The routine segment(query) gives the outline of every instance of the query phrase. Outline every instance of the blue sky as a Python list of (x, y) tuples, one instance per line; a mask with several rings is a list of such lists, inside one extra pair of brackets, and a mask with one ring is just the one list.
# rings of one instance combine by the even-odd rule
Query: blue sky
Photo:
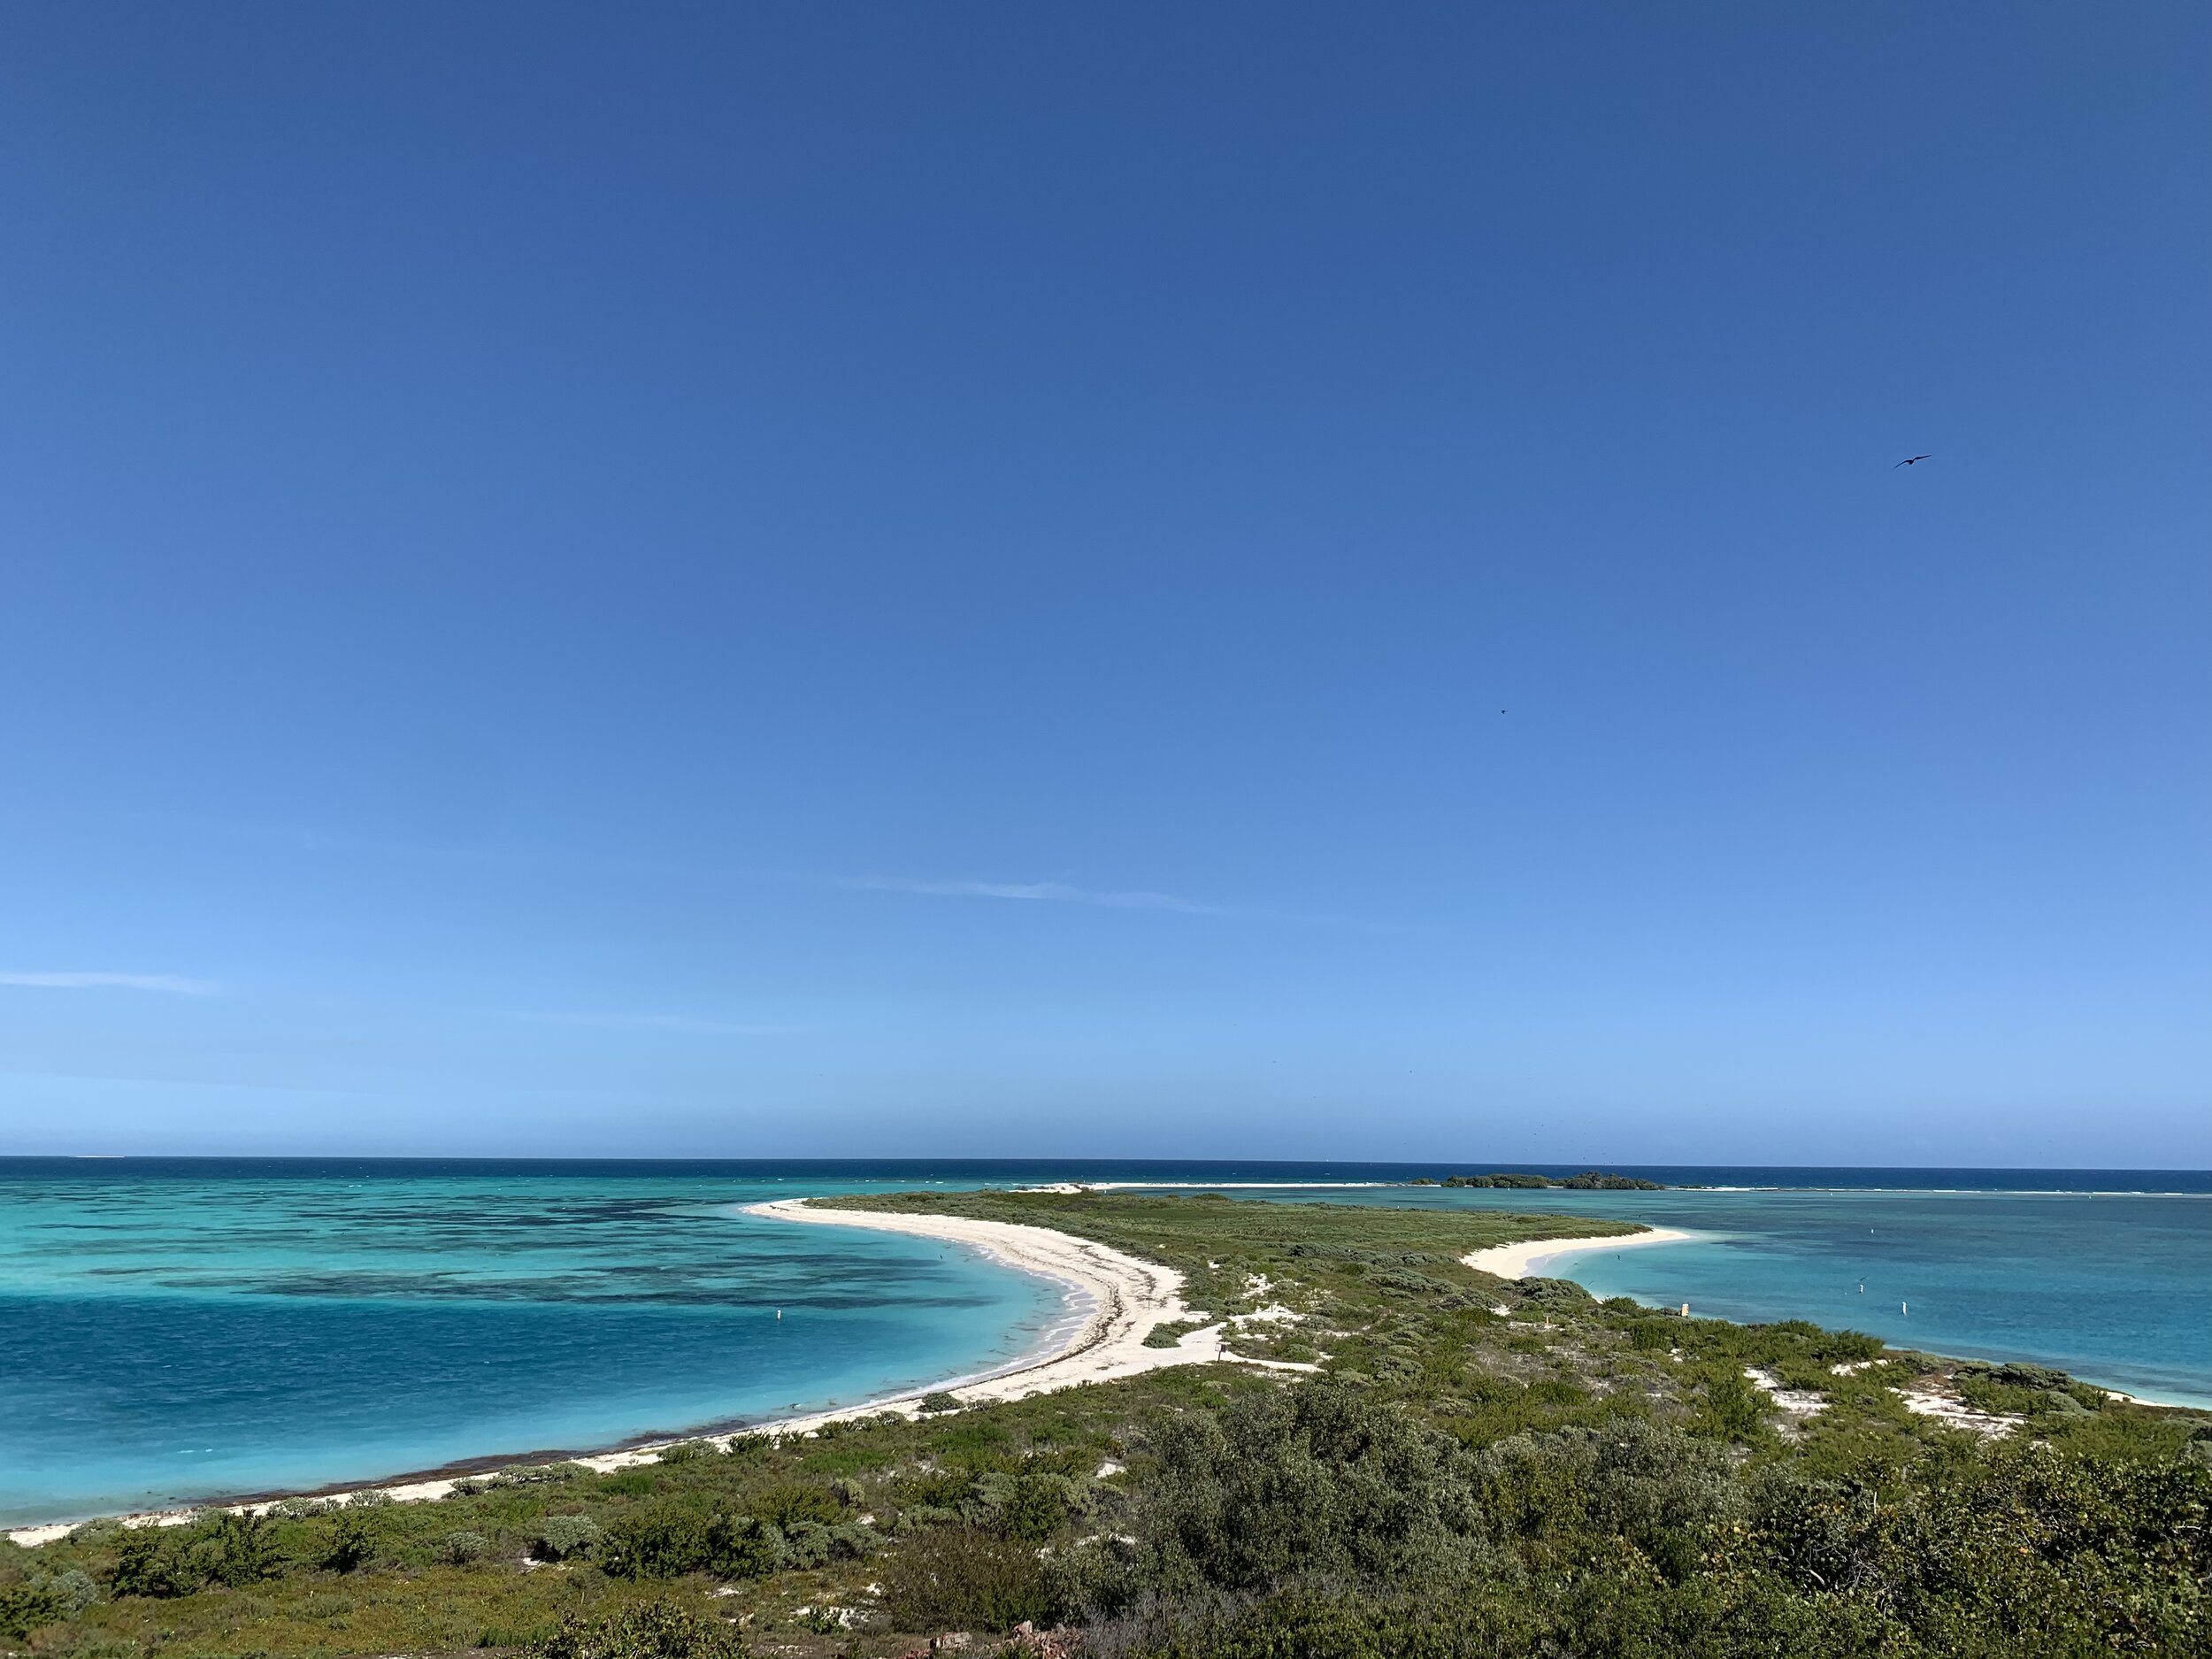
[(2212, 16), (2198, 6), (1308, 8), (15, 6), (0, 19), (0, 1150), (1119, 1155), (2193, 1165), (2212, 1164)]

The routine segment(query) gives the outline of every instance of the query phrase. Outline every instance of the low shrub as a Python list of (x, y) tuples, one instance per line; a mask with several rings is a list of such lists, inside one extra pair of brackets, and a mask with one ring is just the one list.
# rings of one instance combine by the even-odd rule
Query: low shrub
[(608, 1530), (603, 1552), (604, 1568), (611, 1576), (636, 1579), (672, 1578), (700, 1571), (725, 1578), (760, 1578), (785, 1565), (788, 1551), (783, 1533), (776, 1527), (752, 1516), (735, 1516), (718, 1509), (705, 1511), (664, 1502), (619, 1518)]
[(1763, 1430), (1768, 1405), (1764, 1394), (1747, 1379), (1732, 1371), (1713, 1375), (1705, 1382), (1703, 1408), (1698, 1426), (1711, 1433), (1735, 1440), (1751, 1440)]
[(601, 1617), (571, 1614), (554, 1633), (533, 1644), (528, 1650), (534, 1659), (742, 1659), (748, 1650), (739, 1632), (719, 1620), (668, 1601), (648, 1601), (631, 1605)]
[(241, 1588), (277, 1576), (282, 1568), (271, 1525), (258, 1516), (222, 1511), (180, 1528), (142, 1527), (127, 1530), (119, 1537), (117, 1558), (110, 1574), (113, 1594), (169, 1598), (188, 1595), (212, 1584)]
[(281, 1569), (272, 1525), (261, 1515), (225, 1512), (191, 1530), (201, 1535), (191, 1541), (204, 1564), (206, 1579), (234, 1588), (275, 1578)]
[(1353, 1390), (1325, 1381), (1237, 1400), (1219, 1415), (1192, 1413), (1170, 1420), (1158, 1437), (1160, 1476), (1148, 1485), (1137, 1525), (1162, 1588), (1250, 1593), (1290, 1581), (1442, 1581), (1472, 1568), (1482, 1555), (1471, 1459), (1451, 1440)]
[(190, 1571), (180, 1552), (157, 1528), (146, 1527), (127, 1530), (118, 1540), (116, 1559), (111, 1570), (110, 1590), (117, 1597), (134, 1596), (165, 1599), (190, 1594), (203, 1586), (204, 1579)]
[(1143, 1338), (1143, 1345), (1148, 1348), (1166, 1349), (1175, 1348), (1183, 1336), (1193, 1331), (1202, 1328), (1203, 1322), (1196, 1320), (1170, 1320), (1156, 1325)]
[(842, 1506), (833, 1494), (825, 1488), (803, 1483), (783, 1483), (760, 1494), (750, 1502), (751, 1511), (761, 1520), (787, 1531), (796, 1523), (806, 1522), (826, 1526), (834, 1525), (842, 1520)]
[(97, 1587), (83, 1571), (72, 1568), (0, 1588), (0, 1638), (22, 1638), (42, 1626), (66, 1622), (97, 1599)]
[(44, 1585), (26, 1583), (0, 1587), (0, 1638), (20, 1639), (41, 1626), (59, 1623), (71, 1616), (60, 1599)]
[(976, 1482), (973, 1475), (964, 1470), (939, 1470), (921, 1471), (900, 1478), (894, 1487), (902, 1506), (953, 1509), (973, 1495)]
[(1530, 1277), (1518, 1281), (1516, 1286), (1525, 1302), (1532, 1303), (1540, 1309), (1555, 1308), (1569, 1310), (1589, 1307), (1594, 1300), (1587, 1290), (1571, 1279), (1541, 1277)]
[(374, 1557), (382, 1535), (379, 1517), (363, 1509), (350, 1506), (332, 1515), (320, 1534), (321, 1547), (316, 1557), (318, 1566), (340, 1573), (353, 1573)]
[(1036, 1548), (972, 1526), (936, 1528), (913, 1536), (892, 1558), (883, 1575), (885, 1604), (895, 1626), (905, 1630), (1006, 1631), (1021, 1623), (1046, 1621), (1052, 1611), (1052, 1596)]
[(546, 1517), (541, 1523), (531, 1553), (536, 1559), (556, 1561), (576, 1559), (594, 1554), (603, 1543), (605, 1534), (598, 1523), (582, 1515), (564, 1514)]
[(1002, 1487), (987, 1494), (995, 1499), (993, 1517), (999, 1530), (1010, 1538), (1041, 1545), (1059, 1532), (1072, 1516), (1088, 1506), (1089, 1495), (1078, 1483), (1062, 1475), (1031, 1471), (1006, 1479)]
[(439, 1542), (436, 1552), (438, 1559), (448, 1564), (463, 1565), (480, 1560), (489, 1552), (489, 1541), (480, 1532), (465, 1530), (457, 1530), (447, 1533)]
[(573, 1462), (563, 1462), (549, 1464), (513, 1466), (496, 1471), (483, 1481), (484, 1487), (493, 1489), (566, 1481), (591, 1472), (583, 1466)]

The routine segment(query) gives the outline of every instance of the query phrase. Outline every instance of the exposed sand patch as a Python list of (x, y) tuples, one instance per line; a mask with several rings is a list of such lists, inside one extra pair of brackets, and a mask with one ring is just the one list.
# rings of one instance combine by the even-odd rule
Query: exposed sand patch
[(1786, 1386), (1772, 1372), (1758, 1367), (1746, 1367), (1744, 1376), (1770, 1398), (1775, 1406), (1794, 1419), (1809, 1417), (1825, 1409), (1827, 1402), (1818, 1391), (1793, 1389)]
[(1951, 1426), (1993, 1438), (2006, 1437), (2024, 1424), (2024, 1417), (1984, 1412), (1968, 1404), (1962, 1397), (1932, 1383), (1916, 1386), (1892, 1388), (1910, 1413), (1932, 1417)]
[(1650, 1226), (1636, 1233), (1599, 1237), (1545, 1239), (1503, 1245), (1474, 1252), (1462, 1258), (1466, 1265), (1503, 1279), (1514, 1279), (1550, 1275), (1555, 1265), (1565, 1257), (1584, 1253), (1688, 1241), (1701, 1235), (1678, 1229)]

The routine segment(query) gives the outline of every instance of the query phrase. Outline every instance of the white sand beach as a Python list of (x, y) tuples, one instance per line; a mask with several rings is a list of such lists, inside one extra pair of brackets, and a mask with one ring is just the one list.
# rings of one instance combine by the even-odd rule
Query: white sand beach
[[(1164, 1366), (1235, 1358), (1222, 1350), (1223, 1327), (1214, 1324), (1185, 1333), (1174, 1348), (1147, 1348), (1144, 1340), (1160, 1324), (1208, 1317), (1185, 1306), (1182, 1274), (1100, 1244), (1042, 1227), (948, 1216), (815, 1207), (805, 1200), (782, 1200), (748, 1207), (747, 1213), (785, 1221), (854, 1226), (947, 1240), (971, 1247), (1009, 1267), (1056, 1280), (1072, 1292), (1079, 1314), (1047, 1348), (1001, 1371), (942, 1390), (968, 1403), (1011, 1399), (1082, 1383), (1114, 1380)], [(877, 1404), (873, 1409), (910, 1406), (918, 1395)]]
[[(1095, 1242), (1047, 1228), (950, 1216), (817, 1207), (802, 1198), (749, 1205), (746, 1214), (792, 1224), (856, 1226), (953, 1241), (978, 1250), (1005, 1265), (1056, 1281), (1066, 1288), (1070, 1312), (1036, 1351), (999, 1370), (967, 1379), (956, 1379), (831, 1410), (765, 1421), (739, 1432), (804, 1436), (828, 1423), (889, 1411), (915, 1417), (926, 1394), (947, 1392), (964, 1405), (1010, 1400), (1084, 1384), (1112, 1381), (1171, 1365), (1228, 1363), (1294, 1371), (1317, 1371), (1316, 1364), (1242, 1357), (1224, 1346), (1242, 1320), (1268, 1321), (1296, 1317), (1277, 1307), (1220, 1321), (1186, 1305), (1182, 1274)], [(1547, 1272), (1565, 1257), (1586, 1252), (1682, 1241), (1695, 1234), (1659, 1227), (1614, 1237), (1550, 1239), (1495, 1247), (1463, 1257), (1468, 1265), (1510, 1279)], [(360, 1489), (401, 1502), (437, 1501), (481, 1473), (368, 1485)], [(672, 1439), (571, 1459), (600, 1473), (655, 1462)], [(72, 1523), (15, 1528), (4, 1536), (30, 1548), (65, 1536)], [(1145, 1338), (1164, 1323), (1207, 1320), (1168, 1347), (1147, 1347)], [(173, 1525), (190, 1522), (198, 1510), (165, 1510), (124, 1517), (128, 1525)], [(345, 1501), (358, 1494), (351, 1490), (315, 1494), (327, 1501)], [(265, 1510), (280, 1499), (229, 1507)], [(698, 1437), (728, 1442), (725, 1434)]]
[(1551, 1274), (1561, 1260), (1578, 1254), (1689, 1241), (1700, 1235), (1683, 1230), (1660, 1227), (1624, 1235), (1538, 1240), (1494, 1247), (1469, 1254), (1462, 1259), (1469, 1266), (1509, 1280)]
[[(949, 1216), (817, 1207), (803, 1198), (749, 1205), (746, 1214), (793, 1224), (856, 1226), (953, 1241), (978, 1250), (1005, 1265), (1056, 1281), (1067, 1289), (1070, 1313), (1035, 1352), (996, 1371), (821, 1412), (764, 1421), (741, 1432), (804, 1436), (828, 1423), (887, 1411), (915, 1417), (926, 1394), (946, 1392), (965, 1405), (1005, 1401), (1088, 1383), (1108, 1382), (1168, 1366), (1225, 1362), (1298, 1372), (1317, 1371), (1316, 1364), (1241, 1357), (1224, 1346), (1242, 1319), (1216, 1320), (1186, 1305), (1182, 1274), (1095, 1242), (1042, 1227)], [(1695, 1235), (1662, 1227), (1616, 1237), (1552, 1239), (1495, 1247), (1463, 1257), (1468, 1265), (1511, 1279), (1548, 1271), (1560, 1260), (1578, 1253), (1679, 1241)], [(399, 1502), (435, 1502), (480, 1473), (368, 1485), (359, 1489)], [(571, 1459), (601, 1473), (656, 1462), (671, 1440)], [(72, 1523), (15, 1528), (4, 1535), (20, 1546), (35, 1547), (67, 1534)], [(133, 1526), (185, 1525), (199, 1511), (165, 1509), (121, 1517)], [(1164, 1323), (1207, 1320), (1168, 1347), (1147, 1347), (1145, 1338)], [(1271, 1307), (1241, 1318), (1264, 1321), (1294, 1316)], [(315, 1494), (339, 1502), (359, 1494), (349, 1490)], [(266, 1509), (280, 1499), (228, 1507), (243, 1510)], [(726, 1434), (696, 1437), (727, 1442)]]
[[(1002, 1369), (968, 1379), (955, 1379), (836, 1409), (764, 1422), (741, 1432), (804, 1436), (827, 1423), (889, 1411), (918, 1416), (925, 1394), (943, 1392), (967, 1404), (1004, 1401), (1087, 1383), (1111, 1381), (1166, 1366), (1225, 1362), (1288, 1371), (1315, 1371), (1315, 1364), (1241, 1357), (1224, 1348), (1235, 1321), (1213, 1322), (1182, 1334), (1172, 1348), (1146, 1347), (1145, 1339), (1159, 1325), (1209, 1317), (1185, 1306), (1182, 1274), (1094, 1242), (1048, 1229), (954, 1217), (814, 1208), (795, 1198), (749, 1206), (747, 1213), (784, 1222), (856, 1226), (952, 1240), (980, 1251), (1008, 1266), (1055, 1280), (1067, 1288), (1071, 1312), (1037, 1351)], [(479, 1474), (374, 1484), (360, 1488), (400, 1502), (439, 1501)], [(651, 1463), (672, 1440), (569, 1459), (600, 1473)], [(13, 1528), (4, 1535), (27, 1548), (65, 1536), (74, 1523)], [(121, 1517), (127, 1526), (172, 1525), (189, 1523), (199, 1510), (147, 1511)], [(351, 1490), (317, 1494), (323, 1500), (343, 1502), (359, 1494)], [(226, 1507), (261, 1511), (281, 1499)], [(728, 1443), (729, 1434), (690, 1438)]]

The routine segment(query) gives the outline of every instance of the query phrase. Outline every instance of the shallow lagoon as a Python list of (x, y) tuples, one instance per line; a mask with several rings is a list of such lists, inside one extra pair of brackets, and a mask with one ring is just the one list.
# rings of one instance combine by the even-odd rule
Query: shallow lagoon
[[(865, 1399), (1009, 1363), (1066, 1314), (1057, 1289), (945, 1245), (855, 1230), (795, 1228), (735, 1214), (740, 1203), (801, 1193), (1070, 1179), (1168, 1182), (1397, 1180), (1428, 1168), (1351, 1165), (480, 1164), (0, 1160), (0, 1520), (20, 1522), (386, 1477), (472, 1457), (602, 1447), (629, 1438)], [(1593, 1289), (1736, 1318), (1806, 1317), (1943, 1352), (2039, 1360), (2148, 1397), (2212, 1404), (2212, 1179), (2161, 1174), (1662, 1171), (1658, 1179), (1836, 1184), (1818, 1190), (1527, 1193), (1377, 1186), (1247, 1192), (1282, 1200), (1469, 1205), (1621, 1217), (1700, 1230), (1700, 1243), (1578, 1256), (1570, 1271)]]
[(627, 1438), (858, 1400), (1005, 1363), (1031, 1348), (1065, 1312), (1060, 1290), (946, 1244), (858, 1231), (796, 1227), (736, 1214), (736, 1205), (802, 1190), (785, 1181), (635, 1172), (413, 1176), (342, 1173), (0, 1180), (0, 1520), (50, 1518), (386, 1476), (490, 1455), (603, 1447)]
[(2200, 1193), (2125, 1193), (1838, 1189), (1536, 1194), (1479, 1189), (1387, 1189), (1363, 1200), (1605, 1215), (1698, 1232), (1695, 1242), (1574, 1255), (1556, 1268), (1601, 1296), (1619, 1295), (1745, 1322), (1796, 1318), (1869, 1332), (1894, 1345), (1968, 1357), (2029, 1360), (2069, 1370), (2087, 1379), (2163, 1402), (2212, 1407), (2212, 1196)]

